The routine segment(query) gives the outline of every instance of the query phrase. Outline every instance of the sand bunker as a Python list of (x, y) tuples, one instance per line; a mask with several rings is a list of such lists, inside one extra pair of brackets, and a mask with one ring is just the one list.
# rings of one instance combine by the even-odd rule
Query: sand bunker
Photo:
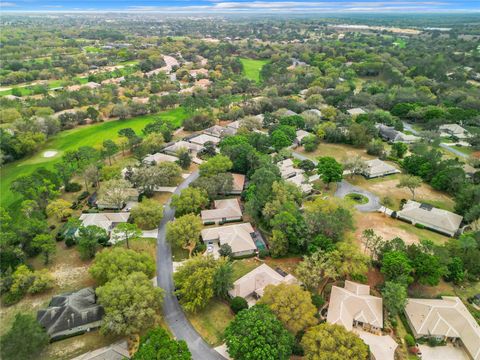
[(43, 153), (43, 157), (45, 158), (49, 158), (55, 156), (58, 152), (54, 150), (48, 150)]

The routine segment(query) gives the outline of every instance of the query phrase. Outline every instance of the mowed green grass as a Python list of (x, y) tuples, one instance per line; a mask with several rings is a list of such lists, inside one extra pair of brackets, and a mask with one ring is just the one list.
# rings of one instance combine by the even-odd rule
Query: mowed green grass
[(245, 77), (252, 81), (259, 82), (260, 80), (260, 72), (263, 66), (269, 62), (268, 60), (258, 60), (246, 58), (240, 58), (240, 60), (243, 66), (243, 70)]
[[(117, 139), (119, 129), (131, 127), (137, 134), (141, 135), (141, 131), (148, 123), (152, 122), (157, 115), (147, 115), (124, 120), (119, 120), (106, 122), (74, 129), (62, 132), (48, 141), (37, 153), (29, 158), (11, 163), (5, 166), (0, 169), (0, 205), (4, 207), (8, 207), (18, 200), (18, 196), (10, 191), (10, 186), (13, 181), (20, 176), (30, 174), (37, 169), (41, 167), (52, 169), (54, 164), (59, 162), (64, 152), (70, 150), (74, 150), (82, 146), (99, 146), (107, 139)], [(170, 111), (158, 114), (162, 118), (171, 122), (175, 127), (179, 127), (187, 116), (183, 108), (178, 108)], [(43, 153), (47, 150), (53, 150), (58, 152), (55, 156), (48, 158), (43, 157)]]

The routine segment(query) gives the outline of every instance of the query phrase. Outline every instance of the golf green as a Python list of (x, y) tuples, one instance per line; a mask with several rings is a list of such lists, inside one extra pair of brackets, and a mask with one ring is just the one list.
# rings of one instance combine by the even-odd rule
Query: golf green
[[(77, 149), (82, 146), (99, 146), (107, 139), (117, 139), (119, 129), (130, 127), (140, 135), (145, 125), (153, 121), (155, 117), (159, 116), (164, 119), (172, 122), (175, 127), (179, 127), (187, 116), (183, 108), (178, 108), (173, 110), (153, 115), (148, 115), (136, 117), (124, 120), (118, 120), (105, 122), (64, 131), (53, 137), (33, 156), (3, 166), (0, 170), (0, 205), (4, 207), (8, 207), (18, 200), (18, 196), (10, 191), (10, 186), (13, 181), (20, 176), (30, 174), (38, 168), (43, 167), (51, 169), (56, 162), (60, 161), (62, 155), (65, 151)], [(56, 151), (56, 155), (49, 157), (44, 157), (44, 151)]]

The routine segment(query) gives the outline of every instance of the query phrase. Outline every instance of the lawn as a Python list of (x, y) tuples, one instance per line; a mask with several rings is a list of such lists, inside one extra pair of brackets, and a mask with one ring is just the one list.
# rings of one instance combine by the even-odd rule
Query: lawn
[(404, 49), (406, 46), (406, 41), (403, 39), (400, 38), (396, 40), (393, 44), (397, 46), (401, 49)]
[(450, 147), (461, 152), (467, 155), (472, 155), (475, 151), (472, 147), (460, 146), (455, 145)]
[(358, 155), (367, 160), (377, 158), (374, 156), (368, 155), (365, 149), (357, 148), (348, 145), (340, 144), (333, 144), (322, 142), (315, 151), (311, 152), (305, 152), (303, 147), (298, 147), (295, 151), (314, 160), (315, 160), (319, 157), (323, 157), (327, 156), (335, 158), (337, 161), (341, 162), (345, 161), (345, 159), (353, 157)]
[(260, 82), (260, 72), (263, 66), (269, 62), (269, 60), (260, 60), (245, 58), (240, 58), (240, 60), (243, 66), (243, 72), (246, 78), (248, 78), (248, 79), (256, 82)]
[(223, 335), (226, 328), (233, 319), (234, 315), (227, 303), (216, 299), (210, 301), (206, 308), (194, 314), (187, 313), (187, 317), (193, 326), (205, 341), (212, 346), (220, 346), (223, 342)]
[(233, 279), (236, 280), (240, 278), (248, 273), (260, 265), (261, 265), (257, 260), (250, 258), (252, 259), (234, 260), (233, 263)]
[[(76, 128), (71, 130), (65, 131), (50, 139), (36, 154), (29, 158), (11, 163), (1, 168), (0, 194), (1, 193), (0, 205), (6, 207), (12, 205), (19, 197), (10, 191), (10, 185), (14, 180), (20, 176), (29, 174), (41, 167), (52, 168), (54, 164), (60, 160), (63, 153), (69, 150), (74, 150), (81, 146), (100, 146), (105, 139), (117, 139), (119, 130), (123, 128), (130, 127), (140, 135), (145, 125), (153, 121), (156, 115), (146, 115), (124, 120), (110, 121), (98, 124)], [(176, 127), (180, 126), (187, 115), (181, 107), (161, 114), (160, 117), (171, 122)], [(59, 152), (55, 156), (48, 158), (43, 157), (44, 150), (54, 150)]]

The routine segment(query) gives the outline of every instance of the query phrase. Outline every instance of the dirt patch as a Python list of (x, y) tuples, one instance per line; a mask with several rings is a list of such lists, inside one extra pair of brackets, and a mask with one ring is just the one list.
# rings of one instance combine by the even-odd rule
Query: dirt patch
[(66, 264), (59, 264), (51, 269), (51, 273), (60, 288), (66, 288), (76, 283), (82, 283), (85, 279), (89, 279), (88, 269), (88, 265), (77, 267), (71, 267)]
[(380, 213), (356, 213), (356, 223), (357, 227), (354, 235), (357, 242), (363, 249), (362, 240), (362, 234), (365, 229), (374, 229), (375, 233), (386, 240), (390, 240), (396, 237), (402, 238), (405, 242), (407, 244), (419, 243), (420, 240), (418, 236), (398, 227), (398, 220), (393, 219)]
[(302, 259), (299, 257), (294, 257), (292, 258), (283, 258), (279, 259), (267, 258), (265, 261), (268, 265), (274, 269), (278, 267), (282, 270), (289, 273), (294, 273), (296, 268), (298, 264)]

